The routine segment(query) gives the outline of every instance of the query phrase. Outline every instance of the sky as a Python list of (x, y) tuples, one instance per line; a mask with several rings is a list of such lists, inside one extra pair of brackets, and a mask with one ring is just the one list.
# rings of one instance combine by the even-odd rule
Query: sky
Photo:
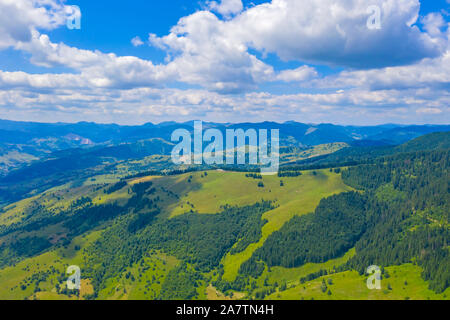
[(327, 123), (359, 125), (371, 125), (387, 123), (410, 124), (449, 124), (450, 117), (450, 0), (274, 0), (270, 1), (210, 0), (123, 1), (113, 0), (0, 0), (0, 119), (47, 122), (72, 122), (85, 121), (102, 123), (139, 124), (150, 122), (201, 120), (219, 122), (297, 121), (307, 123)]

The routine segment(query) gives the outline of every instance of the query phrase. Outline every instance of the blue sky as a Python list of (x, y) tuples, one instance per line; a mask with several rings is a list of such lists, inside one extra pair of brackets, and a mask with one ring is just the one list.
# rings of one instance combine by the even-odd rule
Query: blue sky
[[(104, 52), (113, 52), (119, 55), (131, 55), (160, 63), (164, 61), (165, 52), (150, 46), (141, 46), (137, 48), (131, 45), (130, 39), (138, 35), (144, 40), (150, 32), (163, 36), (167, 34), (172, 26), (176, 25), (179, 19), (183, 17), (205, 8), (205, 2), (180, 0), (157, 1), (127, 0), (125, 6), (123, 1), (115, 0), (111, 1), (99, 0), (73, 0), (65, 2), (69, 5), (78, 5), (82, 12), (82, 28), (78, 30), (70, 30), (66, 28), (59, 28), (48, 33), (53, 42), (63, 42), (69, 45), (84, 49), (95, 50), (100, 50)], [(37, 68), (30, 64), (26, 58), (11, 51), (3, 55), (0, 64), (3, 70), (33, 70), (37, 72), (49, 72), (48, 68)], [(446, 7), (446, 0), (430, 0), (421, 2), (421, 9), (419, 13), (423, 16), (432, 12), (437, 12)], [(302, 62), (294, 61), (283, 62), (275, 55), (270, 55), (266, 60), (279, 69), (286, 69), (300, 66)], [(243, 1), (244, 7), (251, 7), (267, 1)], [(332, 72), (341, 68), (332, 69), (318, 65), (323, 73)]]
[[(105, 52), (113, 52), (119, 55), (134, 55), (157, 62), (163, 62), (165, 53), (148, 46), (136, 48), (130, 45), (130, 39), (138, 35), (144, 39), (151, 32), (161, 36), (166, 35), (172, 26), (176, 25), (179, 19), (204, 8), (205, 4), (200, 1), (173, 0), (163, 1), (156, 1), (128, 0), (124, 6), (124, 1), (81, 0), (77, 1), (67, 1), (67, 4), (78, 5), (82, 11), (83, 17), (82, 21), (83, 25), (81, 30), (69, 30), (65, 28), (58, 29), (50, 33), (55, 42), (63, 41), (72, 46), (93, 50), (98, 49)], [(421, 9), (420, 13), (422, 16), (432, 12), (437, 12), (446, 7), (446, 0), (430, 0), (421, 2)], [(244, 6), (247, 7), (271, 1), (243, 1)], [(275, 55), (271, 61), (281, 68), (286, 67)]]
[[(0, 39), (0, 118), (6, 119), (57, 122), (91, 121), (130, 124), (171, 120), (180, 121), (195, 119), (230, 122), (272, 120), (276, 121), (329, 122), (344, 124), (415, 123), (448, 123), (450, 97), (449, 0), (347, 0), (343, 1), (321, 0), (314, 1), (302, 0), (244, 1), (239, 0), (195, 1), (176, 0), (158, 1), (48, 0), (45, 6), (42, 0), (0, 0), (0, 30), (4, 31)], [(66, 26), (67, 6), (77, 5), (81, 11), (81, 30), (69, 30)], [(370, 3), (380, 8), (380, 29), (368, 29), (366, 22), (372, 14), (365, 11)]]

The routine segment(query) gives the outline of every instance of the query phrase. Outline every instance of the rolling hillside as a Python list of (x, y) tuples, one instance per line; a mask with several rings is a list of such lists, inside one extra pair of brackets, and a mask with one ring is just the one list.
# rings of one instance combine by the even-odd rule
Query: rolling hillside
[[(167, 158), (159, 155), (115, 163), (113, 171), (93, 171), (74, 180), (71, 176), (61, 177), (61, 184), (42, 190), (36, 190), (34, 195), (5, 206), (0, 213), (0, 299), (335, 299), (448, 299), (450, 294), (449, 257), (446, 241), (449, 232), (448, 163), (448, 134), (437, 133), (422, 137), (382, 153), (375, 146), (370, 163), (349, 166), (334, 166), (322, 169), (282, 171), (278, 176), (261, 176), (252, 172), (225, 171), (220, 169), (158, 174), (158, 168), (166, 168)], [(382, 291), (367, 290), (365, 268), (373, 264), (382, 266)], [(80, 266), (82, 274), (81, 291), (70, 291), (65, 287), (66, 269), (70, 264)], [(154, 169), (155, 174), (141, 172), (142, 168)], [(103, 151), (97, 156), (109, 156)]]

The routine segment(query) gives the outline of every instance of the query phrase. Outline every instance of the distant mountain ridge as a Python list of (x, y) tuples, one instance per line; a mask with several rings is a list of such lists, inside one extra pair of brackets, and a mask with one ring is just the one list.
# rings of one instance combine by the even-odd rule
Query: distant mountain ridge
[[(64, 157), (64, 153), (73, 155), (86, 153), (81, 149), (86, 149), (92, 155), (104, 152), (117, 159), (127, 159), (143, 157), (149, 154), (168, 154), (172, 145), (171, 138), (172, 133), (178, 129), (185, 129), (192, 133), (194, 129), (194, 120), (182, 123), (166, 122), (158, 124), (148, 123), (143, 125), (129, 126), (113, 124), (100, 124), (88, 122), (70, 123), (48, 123), (20, 122), (5, 120), (0, 120), (0, 176), (4, 176), (13, 170), (24, 166), (37, 159), (46, 160)], [(423, 135), (435, 132), (450, 132), (450, 125), (437, 125), (409, 126), (390, 124), (375, 126), (345, 126), (330, 124), (306, 124), (293, 121), (281, 123), (267, 121), (260, 123), (225, 123), (203, 122), (203, 129), (215, 128), (225, 134), (227, 129), (268, 129), (280, 129), (280, 145), (287, 147), (306, 148), (324, 144), (345, 143), (353, 147), (382, 147), (399, 145)], [(156, 145), (147, 141), (160, 141)], [(141, 148), (143, 144), (149, 146)]]
[[(173, 131), (180, 128), (184, 128), (193, 131), (193, 121), (181, 123), (169, 122), (158, 124), (147, 123), (139, 126), (123, 126), (115, 124), (101, 124), (82, 122), (72, 124), (66, 123), (46, 123), (20, 122), (5, 120), (0, 120), (0, 143), (26, 143), (33, 139), (42, 138), (52, 138), (61, 139), (74, 136), (90, 140), (93, 144), (130, 142), (154, 138), (160, 138), (170, 141), (170, 136)], [(300, 143), (310, 146), (320, 144), (338, 142), (349, 142), (362, 140), (389, 141), (393, 144), (400, 144), (422, 135), (434, 132), (450, 131), (450, 125), (433, 125), (413, 126), (395, 125), (391, 124), (375, 126), (345, 126), (330, 124), (307, 124), (290, 121), (283, 123), (272, 122), (224, 124), (209, 122), (203, 122), (205, 128), (216, 128), (222, 131), (233, 128), (253, 129), (280, 129), (280, 137), (292, 137)]]
[(342, 149), (336, 152), (322, 156), (297, 162), (296, 165), (321, 166), (332, 166), (335, 164), (348, 164), (365, 162), (380, 157), (401, 153), (410, 153), (422, 151), (429, 151), (450, 149), (450, 131), (443, 132), (435, 132), (424, 135), (399, 145), (384, 145), (380, 142), (377, 146), (373, 141), (369, 141), (373, 144), (362, 144), (354, 143), (351, 147)]
[[(112, 144), (99, 144), (92, 147), (82, 147), (55, 151), (40, 159), (34, 158), (27, 158), (20, 164), (0, 177), (0, 203), (18, 199), (37, 190), (42, 191), (69, 181), (81, 181), (93, 175), (132, 169), (132, 174), (150, 170), (163, 170), (178, 169), (170, 160), (169, 156), (174, 144), (162, 138), (153, 138), (135, 142)], [(401, 145), (391, 145), (383, 140), (378, 141), (368, 140), (355, 140), (342, 149), (328, 154), (323, 154), (303, 160), (286, 162), (281, 164), (282, 171), (292, 167), (305, 167), (312, 168), (335, 167), (365, 163), (379, 157), (388, 156), (400, 153), (446, 149), (450, 149), (450, 131), (429, 134), (407, 142)], [(304, 124), (290, 124), (284, 132), (301, 135), (300, 129), (296, 133), (295, 128), (306, 128)], [(299, 154), (304, 150), (310, 150), (314, 148), (283, 147), (291, 153)], [(284, 143), (303, 145), (291, 135)], [(260, 124), (261, 128), (269, 128), (276, 125), (272, 123)], [(142, 161), (150, 156), (156, 156), (158, 159)], [(250, 128), (250, 124), (241, 124), (241, 129)], [(308, 135), (314, 134), (317, 130), (311, 131)], [(185, 129), (189, 129), (189, 125), (184, 124)], [(238, 125), (228, 125), (228, 129)], [(18, 157), (24, 155), (12, 153)]]

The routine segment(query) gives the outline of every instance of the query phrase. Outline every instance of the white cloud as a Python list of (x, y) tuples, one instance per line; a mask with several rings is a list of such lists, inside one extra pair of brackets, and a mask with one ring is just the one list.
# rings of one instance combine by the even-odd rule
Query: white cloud
[(274, 1), (249, 8), (232, 19), (223, 21), (209, 11), (200, 11), (181, 19), (168, 35), (160, 37), (150, 33), (149, 41), (153, 45), (167, 51), (169, 63), (166, 68), (177, 74), (179, 81), (195, 84), (220, 92), (236, 92), (254, 89), (258, 83), (275, 80), (296, 81), (308, 78), (307, 70), (296, 70), (284, 71), (277, 76), (272, 67), (248, 52), (253, 49), (263, 53), (275, 53), (282, 59), (366, 69), (413, 64), (425, 58), (439, 57), (443, 53), (448, 40), (437, 26), (442, 27), (437, 16), (429, 16), (424, 20), (425, 26), (429, 33), (421, 32), (418, 27), (412, 25), (417, 21), (420, 4), (417, 0), (374, 0), (373, 4), (379, 5), (382, 10), (382, 28), (378, 30), (368, 30), (366, 21), (369, 17), (367, 13), (367, 0), (349, 0), (337, 2), (333, 0), (272, 0)]
[[(144, 59), (76, 48), (62, 43), (54, 43), (41, 30), (54, 28), (65, 23), (63, 6), (52, 0), (43, 0), (39, 3), (49, 3), (47, 9), (37, 10), (29, 5), (38, 1), (21, 1), (0, 0), (0, 14), (0, 18), (23, 5), (26, 9), (18, 23), (0, 19), (0, 50), (10, 46), (29, 54), (33, 64), (50, 68), (49, 74), (31, 74), (23, 72), (0, 72), (0, 117), (29, 120), (92, 121), (129, 123), (150, 121), (198, 119), (217, 121), (235, 121), (294, 120), (306, 122), (372, 123), (393, 122), (445, 122), (449, 114), (450, 64), (449, 29), (440, 14), (431, 14), (420, 20), (425, 31), (421, 31), (411, 24), (417, 21), (418, 0), (374, 0), (382, 9), (382, 30), (367, 30), (367, 1), (359, 0), (332, 1), (328, 0), (276, 0), (243, 10), (241, 1), (221, 1), (213, 9), (223, 16), (207, 11), (200, 11), (181, 19), (166, 36), (149, 35), (150, 44), (167, 51), (167, 61), (163, 64), (156, 64)], [(268, 53), (274, 53), (283, 59), (351, 67), (336, 75), (321, 78), (315, 68), (305, 65), (295, 69), (278, 72), (263, 58)], [(257, 91), (261, 86), (277, 81), (294, 82), (305, 91), (313, 86), (315, 93), (277, 94)], [(72, 73), (56, 74), (51, 72), (56, 65), (71, 69)], [(189, 89), (171, 89), (170, 85), (175, 82), (187, 83)], [(134, 46), (142, 45), (143, 41), (138, 37), (131, 40)], [(365, 67), (380, 67), (366, 71)]]
[(131, 42), (134, 47), (138, 47), (143, 45), (144, 43), (139, 36), (135, 36), (137, 37), (132, 38)]
[(220, 3), (219, 3), (215, 1), (209, 2), (208, 6), (210, 10), (217, 12), (226, 17), (240, 13), (243, 9), (243, 5), (241, 0), (221, 0)]
[(386, 122), (411, 123), (445, 123), (450, 110), (450, 97), (445, 89), (373, 90), (358, 88), (335, 92), (287, 94), (273, 94), (266, 92), (258, 92), (236, 95), (224, 95), (206, 90), (157, 88), (147, 87), (117, 90), (89, 85), (88, 80), (80, 75), (29, 75), (25, 73), (0, 73), (0, 92), (0, 117), (16, 118), (23, 113), (23, 120), (81, 121), (86, 120), (91, 121), (128, 123), (157, 122), (167, 120), (182, 121), (194, 118), (220, 122), (237, 121), (295, 120), (305, 122), (320, 122), (373, 124)]
[(165, 66), (159, 65), (154, 65), (151, 61), (145, 60), (132, 56), (125, 56), (119, 57), (112, 53), (106, 54), (99, 51), (84, 50), (68, 46), (63, 43), (52, 43), (47, 35), (41, 35), (34, 30), (31, 41), (24, 43), (17, 43), (16, 48), (23, 50), (31, 54), (31, 61), (36, 65), (49, 67), (58, 66), (63, 66), (71, 68), (80, 74), (80, 78), (88, 85), (98, 87), (121, 88), (128, 88), (146, 86), (152, 87), (159, 86), (167, 81), (172, 80), (170, 71)]
[(51, 30), (56, 28), (66, 23), (67, 14), (65, 5), (58, 1), (50, 0), (0, 0), (0, 50), (13, 46), (19, 41), (24, 42), (29, 41), (32, 36), (32, 31), (36, 29)]
[(235, 37), (239, 38), (245, 43), (258, 50), (275, 53), (284, 60), (298, 60), (304, 62), (308, 62), (357, 68), (380, 67), (409, 64), (427, 57), (435, 57), (440, 54), (442, 44), (433, 40), (429, 34), (421, 32), (417, 27), (412, 25), (417, 19), (420, 6), (419, 0), (374, 0), (369, 4), (380, 6), (382, 15), (380, 30), (369, 30), (366, 23), (369, 17), (367, 10), (368, 4), (366, 0), (348, 0), (344, 1), (326, 0), (273, 0), (272, 2), (253, 7), (245, 11), (230, 22), (230, 28), (234, 30)]
[(443, 111), (437, 108), (421, 108), (416, 110), (416, 112), (419, 114), (428, 114), (435, 115), (443, 113), (441, 112)]
[(313, 68), (308, 66), (302, 66), (298, 68), (290, 70), (285, 70), (281, 72), (277, 75), (276, 79), (279, 80), (287, 82), (302, 82), (317, 77), (318, 75), (317, 71)]
[(181, 19), (177, 25), (173, 27), (169, 35), (162, 37), (150, 34), (149, 39), (150, 43), (167, 51), (172, 58), (167, 65), (167, 70), (176, 73), (179, 81), (201, 85), (211, 90), (226, 93), (243, 91), (256, 88), (257, 83), (271, 78), (274, 72), (272, 67), (264, 63), (248, 52), (247, 46), (238, 38), (233, 35), (234, 30), (229, 28), (229, 24), (208, 11), (201, 11)]
[(422, 23), (424, 24), (424, 28), (428, 33), (429, 34), (436, 37), (437, 36), (441, 36), (442, 34), (442, 30), (446, 25), (445, 21), (440, 13), (431, 13), (427, 15), (422, 19)]
[[(200, 11), (181, 19), (168, 35), (161, 37), (150, 34), (149, 39), (151, 44), (167, 51), (167, 64), (155, 66), (152, 62), (132, 57), (123, 57), (70, 47), (62, 43), (55, 44), (45, 35), (41, 35), (30, 26), (31, 36), (15, 43), (15, 48), (31, 53), (33, 64), (50, 67), (57, 65), (67, 66), (89, 77), (96, 86), (118, 87), (125, 86), (152, 86), (167, 81), (178, 81), (223, 93), (238, 93), (256, 89), (259, 84), (270, 81), (301, 82), (317, 77), (316, 71), (310, 67), (304, 66), (294, 70), (285, 70), (277, 74), (271, 66), (249, 52), (252, 48), (264, 52), (276, 52), (281, 58), (361, 67), (403, 64), (437, 54), (448, 41), (443, 31), (442, 15), (429, 15), (422, 20), (428, 33), (423, 33), (416, 27), (410, 25), (416, 20), (419, 4), (417, 0), (378, 0), (374, 1), (383, 9), (382, 31), (373, 31), (366, 28), (367, 4), (364, 0), (350, 0), (339, 2), (328, 0), (307, 1), (303, 0), (273, 0), (272, 2), (252, 7), (230, 20), (222, 20), (209, 11)], [(242, 1), (223, 1), (210, 3), (210, 7), (236, 13), (241, 11)], [(131, 40), (134, 46), (141, 46), (143, 42), (138, 36)], [(33, 0), (20, 0), (28, 3)], [(51, 3), (55, 0), (45, 0)]]
[(344, 71), (336, 75), (330, 76), (320, 79), (313, 80), (310, 85), (314, 87), (327, 88), (366, 88), (372, 90), (406, 89), (429, 88), (437, 88), (435, 89), (445, 88), (450, 89), (450, 49), (440, 57), (433, 59), (426, 59), (417, 64), (408, 66), (391, 67), (377, 70)]

